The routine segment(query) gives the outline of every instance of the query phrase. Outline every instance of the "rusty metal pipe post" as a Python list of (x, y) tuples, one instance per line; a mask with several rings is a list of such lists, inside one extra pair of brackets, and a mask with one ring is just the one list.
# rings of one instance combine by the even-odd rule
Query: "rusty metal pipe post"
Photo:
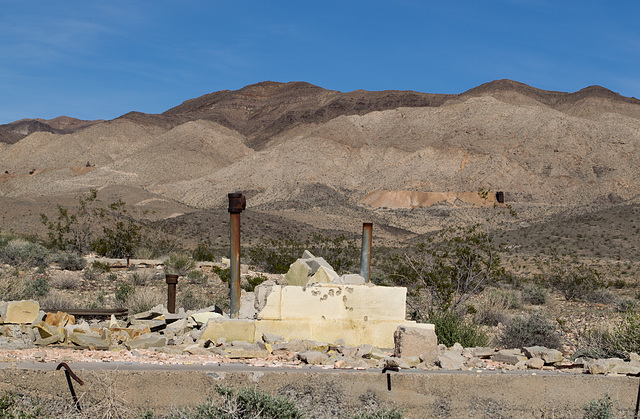
[(373, 223), (363, 223), (362, 247), (361, 254), (361, 260), (360, 275), (365, 278), (365, 283), (369, 284), (370, 280), (370, 269), (371, 259), (372, 239), (372, 235)]
[(175, 306), (176, 300), (176, 289), (179, 275), (173, 274), (165, 274), (166, 282), (168, 287), (167, 296), (167, 309), (171, 314), (176, 312)]
[(231, 249), (230, 260), (230, 318), (235, 319), (239, 318), (240, 300), (240, 245), (241, 231), (240, 214), (246, 207), (246, 198), (240, 193), (228, 193), (230, 219), (231, 223), (230, 228), (230, 245)]

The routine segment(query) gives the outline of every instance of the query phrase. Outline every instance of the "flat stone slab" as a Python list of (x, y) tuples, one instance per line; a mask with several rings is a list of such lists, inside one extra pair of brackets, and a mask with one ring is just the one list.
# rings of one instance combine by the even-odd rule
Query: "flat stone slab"
[(22, 300), (20, 301), (12, 301), (8, 302), (0, 301), (0, 316), (4, 323), (13, 324), (32, 324), (38, 317), (40, 307), (38, 301), (28, 300)]

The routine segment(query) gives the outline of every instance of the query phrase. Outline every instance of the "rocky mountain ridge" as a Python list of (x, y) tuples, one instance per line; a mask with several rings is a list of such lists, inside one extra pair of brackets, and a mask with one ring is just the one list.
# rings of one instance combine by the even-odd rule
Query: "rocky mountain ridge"
[[(267, 215), (330, 230), (356, 229), (363, 219), (373, 219), (389, 228), (421, 234), (439, 227), (446, 218), (418, 208), (442, 208), (436, 212), (462, 220), (475, 205), (455, 198), (482, 189), (502, 192), (528, 223), (574, 208), (635, 203), (640, 195), (640, 101), (594, 85), (573, 93), (546, 91), (508, 80), (496, 80), (460, 94), (432, 94), (409, 91), (353, 92), (343, 93), (300, 82), (283, 83), (263, 82), (234, 91), (219, 91), (192, 99), (157, 115), (132, 112), (110, 121), (80, 121), (62, 117), (54, 120), (25, 120), (0, 127), (0, 199), (6, 203), (29, 202), (77, 195), (92, 188), (128, 191), (134, 202), (171, 202), (166, 212), (156, 211), (156, 219), (188, 217), (188, 213), (225, 208), (227, 192), (244, 191), (252, 209)], [(418, 193), (445, 194), (454, 198), (423, 205), (409, 197)], [(379, 197), (393, 196), (394, 202), (375, 199), (375, 205), (363, 198), (379, 190)], [(12, 224), (19, 215), (5, 215), (3, 223)]]

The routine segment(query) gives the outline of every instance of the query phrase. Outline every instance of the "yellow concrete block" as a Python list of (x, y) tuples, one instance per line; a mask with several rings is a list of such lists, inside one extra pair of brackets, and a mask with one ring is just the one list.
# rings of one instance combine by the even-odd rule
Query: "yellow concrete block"
[[(406, 288), (402, 287), (380, 287), (365, 285), (352, 285), (326, 284), (320, 283), (312, 286), (302, 287), (289, 286), (282, 288), (282, 292), (280, 304), (282, 320), (351, 320), (360, 321), (383, 320), (393, 320), (401, 322), (405, 320)], [(261, 312), (260, 317), (265, 318)]]
[(273, 286), (271, 289), (271, 293), (267, 296), (266, 305), (258, 314), (258, 319), (269, 319), (278, 320), (282, 318), (281, 310), (281, 306), (282, 294), (283, 287), (279, 286)]
[(302, 339), (312, 339), (317, 340), (313, 336), (313, 331), (311, 322), (304, 320), (290, 320), (286, 321), (276, 320), (257, 320), (255, 323), (256, 330), (255, 334), (257, 339), (260, 339), (264, 332), (281, 336), (287, 340)]
[(343, 305), (342, 298), (344, 290), (338, 285), (322, 284), (326, 286), (315, 285), (317, 286), (299, 287), (290, 286), (282, 288), (281, 313), (282, 320), (332, 320), (344, 318), (345, 314), (344, 303)]
[(236, 340), (255, 342), (256, 338), (256, 329), (254, 320), (234, 319), (213, 319), (208, 322), (206, 327), (200, 338), (203, 339), (209, 339), (216, 342), (218, 338), (223, 337), (229, 342)]

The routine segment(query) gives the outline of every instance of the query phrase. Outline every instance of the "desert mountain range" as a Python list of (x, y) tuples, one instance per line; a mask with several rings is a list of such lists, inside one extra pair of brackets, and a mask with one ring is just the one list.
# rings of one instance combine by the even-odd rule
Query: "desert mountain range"
[(224, 221), (228, 192), (243, 191), (248, 198), (248, 217), (258, 225), (252, 232), (272, 230), (280, 234), (312, 229), (359, 232), (363, 221), (373, 221), (380, 226), (378, 233), (387, 238), (408, 237), (435, 229), (446, 220), (462, 220), (479, 205), (470, 197), (480, 188), (504, 192), (506, 199), (521, 215), (519, 224), (548, 221), (552, 217), (603, 210), (615, 205), (637, 205), (640, 189), (640, 101), (594, 85), (572, 93), (541, 90), (509, 80), (497, 80), (458, 94), (433, 94), (408, 91), (356, 91), (343, 93), (300, 82), (283, 83), (263, 82), (234, 91), (218, 91), (185, 102), (159, 115), (132, 112), (110, 121), (82, 121), (64, 116), (51, 120), (23, 120), (0, 126), (0, 206), (4, 206), (1, 228), (33, 232), (38, 223), (37, 214), (55, 209), (54, 203), (70, 204), (80, 194), (97, 187), (107, 196), (119, 196), (133, 207), (150, 210), (144, 215), (190, 237), (200, 234), (223, 240), (218, 228), (203, 226)]

